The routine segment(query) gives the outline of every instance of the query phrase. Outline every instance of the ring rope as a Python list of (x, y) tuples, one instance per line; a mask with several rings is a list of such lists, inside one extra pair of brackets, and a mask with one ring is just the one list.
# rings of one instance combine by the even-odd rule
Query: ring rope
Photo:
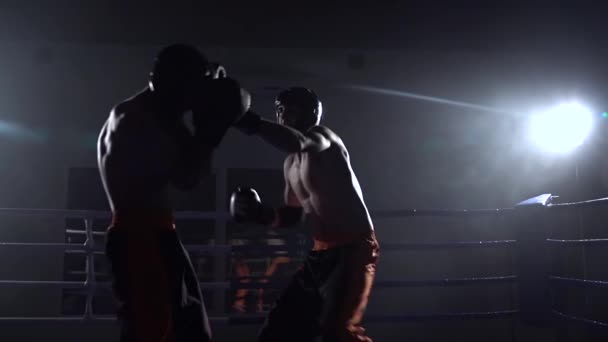
[[(500, 276), (498, 277), (457, 278), (422, 280), (401, 280), (379, 281), (374, 282), (374, 287), (379, 288), (419, 287), (428, 286), (456, 286), (467, 285), (475, 283), (510, 283), (515, 281), (519, 278), (516, 276)], [(273, 288), (279, 288), (286, 284), (291, 278), (275, 279), (268, 280), (268, 277), (260, 276), (254, 277), (243, 277), (235, 278), (232, 282), (232, 286), (237, 289), (250, 289)]]
[[(92, 239), (94, 235), (101, 235), (106, 233), (92, 231), (92, 219), (111, 219), (111, 213), (106, 211), (39, 209), (16, 209), (0, 208), (0, 216), (22, 216), (52, 218), (85, 218), (87, 242), (83, 244), (35, 243), (0, 243), (0, 247), (17, 246), (74, 249), (88, 254), (88, 262), (92, 263), (93, 253), (104, 251), (95, 245)], [(501, 216), (516, 212), (515, 208), (503, 209), (443, 210), (397, 210), (373, 211), (372, 216), (376, 218), (399, 218), (415, 216), (472, 217)], [(368, 320), (379, 322), (434, 319), (470, 319), (504, 317), (517, 314), (518, 310), (505, 310), (507, 311), (424, 314), (410, 314), (370, 316)], [(460, 285), (477, 282), (511, 282), (517, 280), (517, 276), (400, 281), (378, 281), (377, 286), (384, 287)], [(474, 241), (452, 242), (387, 244), (384, 249), (391, 250), (417, 250), (438, 248), (481, 247), (508, 246), (515, 244), (516, 240), (501, 240), (497, 241)], [(14, 281), (10, 280), (0, 281), (0, 285), (39, 286), (58, 286), (77, 289), (86, 289), (89, 297), (93, 296), (94, 289), (110, 288), (110, 282), (95, 282), (95, 271), (93, 267), (86, 270), (88, 282), (28, 281)], [(0, 317), (0, 321), (11, 320), (52, 320), (56, 321), (115, 320), (114, 316), (98, 316), (92, 314), (92, 309), (87, 308), (83, 317)], [(225, 212), (175, 212), (175, 219), (202, 219), (229, 220), (229, 215)], [(226, 253), (236, 250), (246, 250), (246, 248), (227, 245), (212, 246), (206, 245), (188, 245), (188, 250), (217, 253)], [(544, 208), (565, 209), (608, 204), (608, 198), (575, 203), (553, 204), (544, 204)], [(608, 282), (556, 277), (550, 277), (551, 281), (561, 283), (604, 288), (608, 286)], [(607, 243), (608, 239), (572, 240), (555, 240), (548, 239), (548, 243), (566, 245), (589, 244), (599, 245)], [(607, 327), (608, 324), (555, 312), (559, 317)], [(231, 282), (204, 283), (200, 284), (204, 288), (230, 288)], [(211, 319), (227, 322), (237, 322), (248, 318), (240, 315), (228, 317), (216, 317)], [(274, 250), (285, 250), (288, 244), (281, 246), (264, 246)], [(250, 317), (258, 323), (265, 317)], [(261, 285), (251, 284), (257, 288)], [(256, 246), (256, 251), (261, 249)]]
[[(410, 321), (433, 320), (452, 320), (475, 319), (490, 319), (516, 316), (520, 312), (517, 310), (503, 310), (505, 311), (481, 312), (470, 312), (448, 313), (411, 314), (370, 315), (365, 318), (366, 322), (386, 323)], [(252, 315), (236, 315), (230, 317), (230, 323), (237, 324), (258, 324), (263, 323), (266, 316), (264, 315), (250, 314)]]
[(591, 207), (608, 205), (608, 198), (599, 198), (601, 199), (596, 199), (578, 202), (565, 203), (553, 204), (549, 204), (545, 207), (555, 210), (564, 210), (575, 209), (583, 207)]
[(590, 280), (571, 278), (551, 276), (549, 278), (552, 282), (567, 286), (575, 286), (589, 288), (597, 288), (608, 289), (608, 281)]
[(553, 311), (553, 315), (558, 318), (564, 319), (564, 320), (582, 323), (599, 327), (608, 328), (608, 323), (604, 322), (597, 321), (585, 318), (569, 315), (563, 313), (558, 311)]
[(547, 239), (546, 241), (550, 244), (554, 245), (571, 246), (577, 246), (581, 245), (590, 246), (604, 246), (608, 245), (608, 239), (587, 239), (569, 240)]
[[(369, 315), (365, 320), (369, 322), (384, 323), (427, 320), (451, 320), (474, 319), (493, 319), (498, 318), (511, 317), (518, 314), (519, 310), (507, 310), (503, 311), (483, 312), (438, 313), (422, 314)], [(119, 318), (113, 315), (92, 315), (87, 317), (83, 316), (27, 317), (0, 317), (0, 322), (5, 321), (15, 321), (38, 322), (44, 321), (59, 322), (63, 321), (78, 322), (99, 321), (97, 322), (110, 321), (115, 321)], [(214, 323), (243, 324), (259, 324), (264, 322), (266, 315), (262, 314), (241, 314), (221, 317), (209, 317), (209, 320)]]
[[(111, 289), (111, 282), (96, 282), (95, 284), (85, 281), (45, 281), (23, 280), (0, 280), (0, 286), (44, 286), (71, 289), (92, 289), (102, 288)], [(202, 289), (230, 289), (230, 282), (199, 282)]]
[(433, 249), (456, 248), (481, 248), (496, 247), (511, 246), (516, 243), (516, 240), (497, 240), (493, 241), (467, 241), (445, 242), (414, 243), (383, 243), (381, 247), (383, 251), (408, 250), (422, 250)]

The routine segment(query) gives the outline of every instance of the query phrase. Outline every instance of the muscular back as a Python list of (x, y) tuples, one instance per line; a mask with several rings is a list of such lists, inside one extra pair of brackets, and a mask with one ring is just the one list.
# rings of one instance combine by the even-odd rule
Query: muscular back
[(166, 130), (161, 125), (154, 115), (146, 110), (149, 99), (144, 92), (118, 105), (112, 111), (103, 127), (98, 140), (98, 162), (101, 176), (112, 210), (169, 210), (168, 191), (170, 176), (171, 157), (176, 147)]
[(320, 134), (330, 142), (329, 147), (321, 151), (313, 151), (290, 154), (284, 162), (284, 172), (287, 186), (286, 195), (287, 205), (297, 206), (302, 205), (307, 215), (307, 219), (313, 226), (313, 233), (320, 235), (327, 233), (349, 233), (358, 234), (373, 231), (371, 220), (364, 202), (360, 186), (356, 176), (351, 167), (348, 152), (341, 139), (327, 127), (315, 126), (311, 132), (315, 134)]

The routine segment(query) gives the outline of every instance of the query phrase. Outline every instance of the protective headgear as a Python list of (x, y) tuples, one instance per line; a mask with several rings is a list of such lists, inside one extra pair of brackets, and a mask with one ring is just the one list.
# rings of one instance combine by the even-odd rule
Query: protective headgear
[(322, 104), (319, 98), (312, 90), (302, 87), (293, 87), (280, 92), (275, 99), (275, 112), (276, 110), (277, 120), (287, 112), (294, 121), (295, 128), (318, 125), (320, 123), (322, 116)]
[(162, 49), (155, 59), (152, 71), (149, 76), (149, 85), (151, 90), (169, 98), (180, 98), (185, 91), (197, 86), (203, 78), (213, 77), (212, 66), (204, 55), (194, 46), (183, 44), (173, 44)]

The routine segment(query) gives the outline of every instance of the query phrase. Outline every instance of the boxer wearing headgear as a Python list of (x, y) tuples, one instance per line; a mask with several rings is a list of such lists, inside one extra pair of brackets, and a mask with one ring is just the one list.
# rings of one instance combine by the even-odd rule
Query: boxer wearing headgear
[[(148, 86), (137, 94), (114, 107), (101, 131), (98, 142), (98, 167), (113, 215), (112, 223), (107, 231), (106, 252), (112, 267), (114, 293), (121, 305), (119, 316), (122, 322), (121, 342), (193, 341), (210, 341), (211, 332), (197, 277), (190, 260), (175, 230), (169, 196), (169, 187), (173, 186), (181, 190), (189, 190), (196, 186), (201, 176), (209, 172), (212, 155), (228, 128), (247, 110), (250, 100), (248, 93), (239, 87), (237, 82), (228, 78), (216, 78), (221, 67), (213, 66), (194, 46), (175, 44), (162, 49), (155, 59)], [(193, 133), (185, 124), (184, 115), (188, 110), (193, 112)]]
[(283, 91), (277, 97), (275, 103), (277, 123), (267, 121), (251, 111), (245, 114), (235, 125), (247, 134), (257, 134), (269, 143), (288, 154), (283, 166), (285, 182), (285, 207), (273, 208), (264, 204), (255, 190), (247, 188), (239, 188), (233, 193), (230, 203), (230, 210), (235, 222), (250, 222), (277, 227), (293, 225), (303, 221), (312, 231), (314, 245), (304, 262), (271, 310), (259, 336), (259, 341), (312, 341), (319, 337), (324, 341), (371, 341), (361, 325), (362, 319), (372, 287), (379, 254), (379, 246), (375, 236), (372, 222), (365, 204), (360, 186), (351, 166), (348, 151), (339, 136), (327, 127), (319, 125), (323, 113), (321, 101), (313, 91), (299, 87)]

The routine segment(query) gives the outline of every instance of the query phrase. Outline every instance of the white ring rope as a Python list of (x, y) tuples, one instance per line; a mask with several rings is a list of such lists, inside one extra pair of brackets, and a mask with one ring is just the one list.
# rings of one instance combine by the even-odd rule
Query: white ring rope
[[(93, 299), (96, 289), (111, 289), (111, 282), (97, 282), (94, 260), (95, 256), (104, 252), (103, 246), (95, 243), (94, 237), (106, 233), (93, 230), (93, 219), (110, 219), (112, 215), (107, 211), (40, 209), (0, 208), (0, 216), (24, 216), (38, 218), (54, 219), (81, 218), (85, 223), (85, 230), (78, 233), (86, 235), (86, 241), (80, 244), (72, 243), (42, 243), (20, 242), (0, 242), (0, 247), (34, 247), (86, 254), (86, 265), (85, 269), (86, 281), (44, 281), (22, 280), (0, 280), (0, 286), (42, 286), (66, 289), (87, 289), (86, 296), (85, 311), (83, 317), (38, 317), (34, 318), (22, 317), (0, 317), (2, 321), (36, 320), (49, 321), (78, 320), (76, 321), (97, 319), (93, 312)], [(228, 213), (182, 211), (174, 214), (175, 219), (203, 219), (224, 220), (228, 219)], [(189, 245), (187, 250), (199, 252), (229, 253), (232, 248), (228, 245)], [(201, 289), (230, 289), (230, 282), (200, 282)]]
[[(56, 288), (79, 290), (86, 290), (86, 299), (84, 315), (74, 316), (42, 317), (0, 317), (0, 321), (116, 321), (116, 316), (100, 315), (94, 315), (92, 304), (96, 289), (110, 290), (112, 285), (109, 281), (97, 282), (94, 259), (96, 255), (101, 255), (104, 251), (102, 243), (95, 241), (94, 237), (104, 236), (106, 232), (93, 230), (93, 221), (97, 219), (111, 220), (111, 212), (105, 211), (77, 210), (41, 209), (0, 208), (0, 216), (24, 216), (38, 218), (57, 219), (76, 218), (83, 219), (85, 223), (85, 230), (66, 229), (65, 233), (86, 235), (86, 241), (82, 243), (43, 243), (21, 242), (0, 242), (0, 247), (34, 247), (55, 250), (62, 250), (68, 253), (81, 253), (86, 255), (86, 268), (82, 274), (87, 276), (85, 281), (49, 281), (19, 280), (0, 280), (0, 286), (44, 286)], [(503, 209), (445, 210), (389, 210), (372, 212), (372, 218), (402, 218), (410, 216), (435, 216), (466, 217), (503, 216), (512, 214), (516, 209), (511, 207)], [(427, 249), (431, 247), (463, 246), (470, 247), (474, 245), (510, 245), (517, 242), (513, 240), (503, 241), (463, 242), (431, 244), (407, 244), (394, 249)], [(225, 223), (229, 218), (229, 214), (225, 212), (204, 212), (183, 211), (174, 213), (174, 219), (207, 219)], [(194, 244), (184, 246), (188, 251), (215, 254), (229, 254), (233, 249), (231, 245), (202, 245)], [(577, 203), (543, 205), (548, 208), (567, 209), (586, 206), (608, 204), (608, 198)], [(572, 245), (593, 243), (598, 244), (605, 244), (608, 239), (570, 240), (557, 240), (547, 239), (548, 242), (555, 244)], [(217, 281), (215, 282), (201, 282), (200, 286), (204, 289), (219, 289), (223, 290), (231, 288), (231, 281)], [(230, 317), (211, 317), (213, 322), (230, 322)]]

